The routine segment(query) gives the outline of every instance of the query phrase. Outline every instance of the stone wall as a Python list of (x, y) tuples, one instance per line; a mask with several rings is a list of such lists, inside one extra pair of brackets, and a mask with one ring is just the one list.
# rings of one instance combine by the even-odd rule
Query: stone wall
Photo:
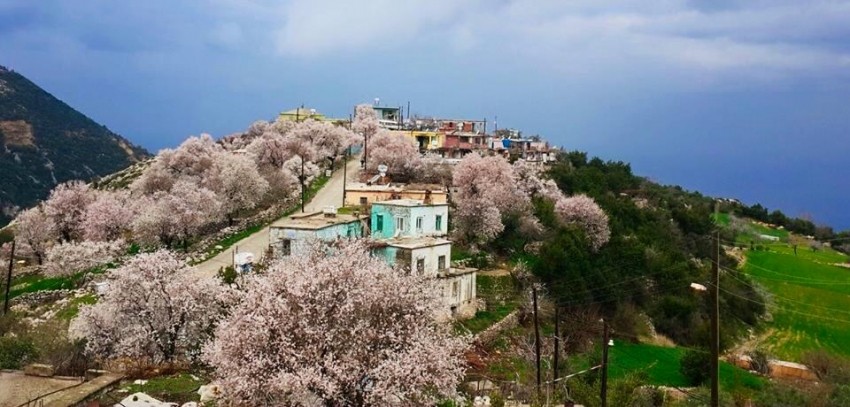
[(515, 310), (498, 322), (481, 332), (475, 335), (474, 341), (480, 344), (484, 345), (488, 344), (497, 338), (502, 331), (518, 326), (519, 320), (519, 310)]

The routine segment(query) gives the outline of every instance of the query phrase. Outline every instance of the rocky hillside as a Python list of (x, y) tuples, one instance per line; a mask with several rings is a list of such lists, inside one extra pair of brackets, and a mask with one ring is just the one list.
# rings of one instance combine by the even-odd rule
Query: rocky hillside
[(0, 226), (5, 225), (17, 209), (31, 206), (41, 199), (45, 198), (56, 184), (73, 179), (89, 180), (118, 171), (149, 156), (148, 152), (109, 130), (56, 98), (20, 74), (0, 65), (0, 171)]

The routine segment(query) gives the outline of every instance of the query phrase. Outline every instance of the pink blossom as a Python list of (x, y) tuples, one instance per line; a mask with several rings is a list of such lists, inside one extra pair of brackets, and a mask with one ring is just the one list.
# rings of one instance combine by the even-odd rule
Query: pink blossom
[(132, 201), (128, 191), (103, 191), (96, 193), (95, 199), (86, 209), (81, 225), (84, 237), (89, 240), (104, 241), (116, 240), (122, 237), (129, 228), (134, 216)]
[(82, 237), (82, 221), (88, 205), (94, 200), (94, 195), (90, 190), (87, 184), (80, 181), (70, 181), (59, 185), (53, 190), (44, 204), (44, 213), (51, 218), (54, 223), (61, 238), (68, 241)]
[(67, 276), (113, 262), (124, 253), (126, 245), (124, 241), (95, 242), (91, 241), (83, 241), (81, 242), (65, 242), (51, 247), (46, 253), (45, 275), (52, 276)]
[(176, 183), (170, 192), (158, 192), (150, 196), (143, 196), (137, 199), (137, 215), (132, 224), (133, 234), (134, 239), (141, 243), (152, 246), (163, 244), (170, 247), (179, 242), (185, 243), (196, 235), (208, 225), (221, 218), (222, 214), (221, 205), (216, 194), (208, 189), (199, 187), (188, 181), (183, 180)]
[[(522, 215), (531, 211), (530, 198), (518, 188), (512, 166), (501, 156), (482, 157), (475, 152), (463, 158), (453, 171), (453, 184), (459, 191), (451, 198), (461, 216), (456, 216), (456, 228), (465, 239), (482, 243), (492, 240), (504, 227), (501, 220), (503, 216), (511, 214)], [(473, 216), (477, 210), (480, 214), (479, 218)]]
[(563, 223), (575, 225), (582, 229), (585, 233), (593, 250), (597, 250), (609, 241), (610, 236), (610, 232), (608, 224), (608, 217), (605, 213), (596, 203), (593, 199), (582, 194), (558, 200), (555, 204), (555, 213)]
[(72, 337), (86, 339), (86, 352), (103, 359), (122, 358), (139, 359), (154, 363), (170, 362), (192, 359), (230, 305), (237, 298), (233, 292), (210, 279), (198, 279), (192, 276), (190, 267), (169, 251), (161, 250), (156, 252), (137, 255), (122, 266), (110, 272), (108, 290), (96, 304), (82, 307), (77, 318), (72, 321), (69, 331)]
[(384, 130), (376, 133), (369, 141), (369, 152), (367, 165), (367, 169), (372, 172), (377, 172), (377, 167), (382, 164), (388, 167), (387, 174), (405, 179), (409, 178), (417, 168), (421, 167), (421, 157), (416, 143), (413, 139), (402, 134), (394, 133)]
[(254, 162), (248, 156), (237, 154), (220, 154), (207, 175), (205, 179), (204, 185), (215, 193), (221, 205), (221, 209), (231, 222), (239, 211), (253, 208), (263, 199), (269, 188), (268, 182), (260, 175)]
[(372, 106), (368, 104), (360, 104), (355, 107), (355, 112), (354, 119), (352, 123), (352, 130), (361, 135), (368, 137), (375, 134), (379, 127), (379, 121), (376, 113)]
[(51, 218), (46, 215), (43, 204), (23, 211), (16, 217), (15, 224), (15, 234), (16, 238), (21, 245), (21, 249), (28, 250), (36, 257), (38, 264), (42, 264), (47, 250), (59, 237), (57, 228), (55, 223)]
[(453, 395), (463, 375), (462, 353), (468, 345), (468, 338), (453, 336), (450, 326), (436, 322), (434, 316), (441, 304), (437, 281), (422, 276), (408, 275), (371, 256), (363, 242), (337, 244), (333, 248), (319, 247), (311, 254), (273, 263), (267, 273), (249, 282), (245, 298), (218, 327), (214, 341), (204, 350), (204, 360), (213, 367), (226, 392), (227, 401), (237, 405), (432, 405), (438, 398)]

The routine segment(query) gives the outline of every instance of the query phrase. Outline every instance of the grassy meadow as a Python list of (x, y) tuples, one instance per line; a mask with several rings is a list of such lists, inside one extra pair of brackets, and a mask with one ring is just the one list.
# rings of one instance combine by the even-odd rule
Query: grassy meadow
[[(825, 350), (850, 358), (850, 269), (836, 265), (850, 262), (847, 256), (828, 247), (818, 249), (811, 247), (811, 242), (780, 229), (775, 229), (751, 222), (737, 236), (736, 243), (744, 247), (760, 233), (780, 237), (780, 242), (755, 241), (757, 250), (746, 250), (746, 261), (741, 268), (764, 291), (768, 305), (769, 319), (755, 346), (780, 359), (800, 362), (808, 351)], [(731, 220), (727, 217), (717, 221), (721, 225), (729, 225), (743, 220)], [(793, 245), (796, 241), (797, 247), (796, 254)]]

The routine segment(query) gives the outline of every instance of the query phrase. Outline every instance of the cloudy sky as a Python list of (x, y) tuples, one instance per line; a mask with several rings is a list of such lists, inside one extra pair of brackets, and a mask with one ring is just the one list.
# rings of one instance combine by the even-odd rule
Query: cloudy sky
[(371, 1), (317, 0), (297, 2), (241, 0), (115, 2), (108, 0), (0, 0), (0, 63), (17, 70), (74, 107), (152, 151), (178, 144), (185, 136), (206, 132), (219, 136), (245, 128), (252, 120), (272, 118), (277, 112), (303, 104), (333, 116), (347, 116), (354, 104), (379, 98), (390, 105), (411, 105), (413, 113), (498, 120), (499, 126), (540, 134), (557, 144), (608, 159), (630, 161), (636, 172), (662, 182), (781, 209), (791, 215), (807, 214), (842, 229), (850, 227), (850, 178), (847, 171), (850, 131), (850, 2), (826, 1), (732, 0), (580, 1), (559, 0), (473, 1), (443, 0)]

